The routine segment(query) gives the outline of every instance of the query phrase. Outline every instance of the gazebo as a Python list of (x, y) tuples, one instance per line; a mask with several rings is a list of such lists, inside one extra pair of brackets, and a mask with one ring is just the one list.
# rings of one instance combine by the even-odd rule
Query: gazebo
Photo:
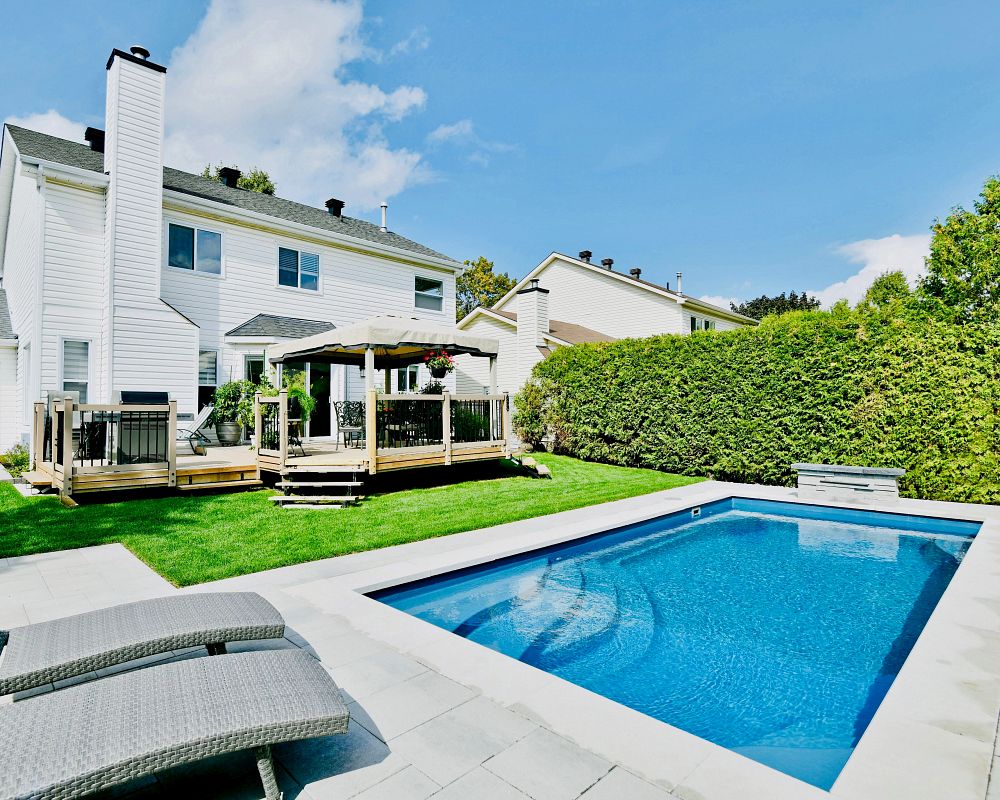
[[(392, 316), (380, 316), (268, 348), (266, 356), (271, 365), (305, 361), (358, 366), (363, 370), (365, 382), (364, 400), (353, 403), (364, 409), (358, 420), (360, 447), (341, 446), (335, 442), (300, 442), (290, 414), (287, 390), (280, 391), (277, 397), (256, 396), (255, 415), (258, 472), (281, 474), (284, 489), (306, 474), (310, 485), (322, 485), (321, 473), (351, 472), (357, 475), (402, 469), (506, 458), (511, 455), (510, 443), (509, 397), (496, 392), (496, 359), (500, 343), (495, 339), (471, 334), (426, 320)], [(455, 356), (461, 354), (490, 359), (490, 385), (486, 394), (404, 394), (391, 392), (391, 370), (422, 362), (429, 351), (443, 351)], [(376, 371), (385, 372), (384, 391), (377, 390)]]

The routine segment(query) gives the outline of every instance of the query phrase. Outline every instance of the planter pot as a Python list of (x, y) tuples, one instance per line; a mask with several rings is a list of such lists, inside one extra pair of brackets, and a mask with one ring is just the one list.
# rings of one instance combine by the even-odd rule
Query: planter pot
[(432, 377), (436, 379), (440, 379), (445, 378), (448, 372), (447, 368), (441, 367), (431, 367), (430, 370)]
[(236, 422), (220, 422), (215, 425), (217, 437), (220, 443), (224, 445), (234, 445), (239, 443), (242, 437), (242, 426)]

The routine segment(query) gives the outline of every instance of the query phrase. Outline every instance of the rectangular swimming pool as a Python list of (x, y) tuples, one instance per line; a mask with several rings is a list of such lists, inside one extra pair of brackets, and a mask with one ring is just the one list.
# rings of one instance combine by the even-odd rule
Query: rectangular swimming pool
[(980, 527), (978, 523), (763, 500), (731, 498), (563, 544), (371, 593), (373, 598), (821, 788), (831, 787), (857, 744)]

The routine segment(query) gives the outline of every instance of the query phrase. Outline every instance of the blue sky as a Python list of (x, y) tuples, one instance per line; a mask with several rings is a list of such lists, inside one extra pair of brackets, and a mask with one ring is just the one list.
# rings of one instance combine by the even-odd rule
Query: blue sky
[(573, 253), (585, 248), (661, 282), (682, 270), (688, 293), (726, 298), (802, 288), (855, 297), (881, 268), (918, 270), (930, 220), (974, 199), (986, 176), (1000, 170), (1000, 109), (995, 90), (995, 31), (1000, 29), (1000, 5), (978, 3), (621, 2), (473, 3), (444, 0), (331, 5), (330, 0), (174, 2), (100, 4), (40, 3), (8, 11), (6, 33), (0, 33), (0, 115), (69, 130), (103, 121), (104, 63), (111, 47), (142, 43), (169, 69), (168, 155), (176, 167), (228, 160), (269, 169), (283, 195), (319, 206), (330, 195), (347, 200), (347, 213), (376, 219), (378, 198), (389, 197), (391, 228), (460, 259), (486, 255), (505, 271), (521, 276), (553, 249)]

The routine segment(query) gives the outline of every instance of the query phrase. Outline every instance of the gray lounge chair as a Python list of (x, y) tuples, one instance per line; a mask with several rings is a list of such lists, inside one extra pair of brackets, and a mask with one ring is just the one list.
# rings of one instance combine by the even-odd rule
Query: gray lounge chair
[(93, 681), (0, 707), (0, 800), (35, 800), (79, 797), (166, 769), (225, 753), (254, 749), (267, 800), (280, 800), (270, 749), (276, 743), (346, 733), (350, 716), (337, 687), (318, 661), (303, 651), (250, 652), (175, 662)]
[(17, 692), (144, 657), (192, 646), (206, 646), (212, 655), (225, 652), (225, 642), (283, 637), (284, 620), (276, 609), (258, 594), (247, 591), (176, 595), (131, 603), (0, 632), (0, 696)]

